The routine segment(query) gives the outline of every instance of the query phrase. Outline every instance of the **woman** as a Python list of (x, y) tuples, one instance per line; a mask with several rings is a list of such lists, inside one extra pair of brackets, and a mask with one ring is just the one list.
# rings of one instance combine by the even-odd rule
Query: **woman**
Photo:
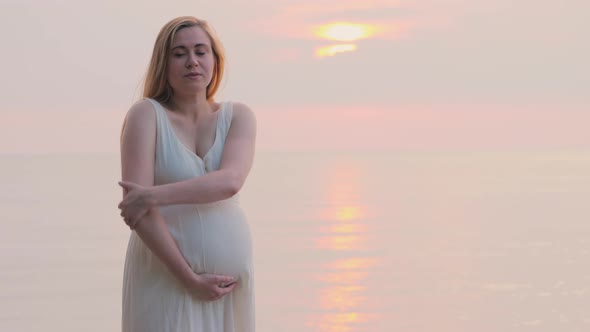
[(238, 204), (237, 196), (252, 166), (256, 132), (256, 121), (253, 113), (245, 104), (228, 102), (215, 103), (214, 96), (221, 82), (224, 66), (224, 55), (217, 37), (206, 22), (192, 17), (179, 17), (166, 24), (157, 37), (146, 77), (143, 99), (132, 106), (125, 119), (121, 139), (122, 180), (119, 184), (124, 188), (124, 198), (119, 207), (126, 224), (135, 231), (130, 236), (125, 265), (123, 291), (123, 331), (161, 332), (192, 331), (254, 331), (254, 306), (251, 239), (248, 224)]

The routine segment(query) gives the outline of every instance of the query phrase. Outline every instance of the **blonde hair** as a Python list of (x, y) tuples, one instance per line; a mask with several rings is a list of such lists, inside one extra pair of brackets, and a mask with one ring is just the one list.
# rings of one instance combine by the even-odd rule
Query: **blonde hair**
[(215, 63), (212, 79), (206, 90), (206, 97), (209, 102), (213, 102), (215, 94), (219, 88), (222, 78), (225, 66), (225, 55), (221, 43), (213, 30), (205, 20), (201, 20), (190, 16), (182, 16), (174, 19), (168, 22), (160, 31), (155, 42), (151, 59), (146, 75), (143, 96), (145, 98), (152, 98), (165, 105), (169, 106), (173, 93), (172, 89), (168, 82), (168, 63), (170, 55), (170, 49), (175, 36), (180, 29), (197, 26), (201, 28), (208, 36), (210, 40)]
[[(150, 63), (147, 70), (144, 85), (143, 98), (150, 98), (156, 100), (167, 107), (171, 107), (171, 100), (173, 95), (173, 91), (168, 81), (168, 63), (170, 56), (170, 49), (175, 36), (178, 31), (182, 29), (196, 26), (201, 28), (209, 37), (214, 58), (214, 67), (212, 79), (206, 89), (206, 97), (209, 102), (214, 102), (214, 97), (220, 86), (225, 67), (225, 53), (221, 43), (216, 34), (207, 21), (190, 16), (184, 16), (173, 19), (163, 26), (158, 35), (155, 42)], [(127, 118), (125, 117), (121, 131), (121, 141)]]

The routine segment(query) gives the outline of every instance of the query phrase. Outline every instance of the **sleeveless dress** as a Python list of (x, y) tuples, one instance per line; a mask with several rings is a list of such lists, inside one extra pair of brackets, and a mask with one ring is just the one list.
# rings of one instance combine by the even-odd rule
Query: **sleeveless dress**
[[(246, 219), (239, 205), (238, 194), (228, 199), (206, 204), (190, 204), (163, 206), (158, 209), (185, 258), (196, 273), (220, 274), (232, 276), (239, 282), (233, 291), (216, 301), (201, 301), (190, 294), (143, 242), (135, 232), (131, 232), (126, 255), (123, 283), (122, 332), (254, 332), (254, 307), (252, 249), (250, 230)], [(176, 135), (162, 106), (155, 100), (147, 99), (155, 108), (157, 124), (157, 133), (155, 159), (155, 185), (159, 185), (181, 181), (203, 175), (219, 169), (225, 139), (230, 127), (232, 116), (232, 102), (222, 102), (217, 115), (216, 133), (213, 145), (202, 159), (182, 143)]]

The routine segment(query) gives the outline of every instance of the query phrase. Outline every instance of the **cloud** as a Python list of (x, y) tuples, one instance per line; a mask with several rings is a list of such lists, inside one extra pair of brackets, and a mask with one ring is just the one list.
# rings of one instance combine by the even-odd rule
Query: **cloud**
[(372, 39), (390, 40), (397, 39), (409, 33), (412, 29), (425, 22), (424, 11), (406, 6), (400, 5), (398, 1), (325, 1), (321, 3), (305, 3), (285, 6), (281, 8), (273, 15), (257, 21), (252, 26), (254, 32), (278, 38), (317, 40), (316, 28), (338, 21), (354, 24), (362, 24), (369, 27), (374, 27), (378, 32), (373, 35)]
[(354, 44), (339, 44), (337, 45), (323, 46), (316, 49), (315, 53), (316, 57), (321, 58), (326, 57), (333, 56), (339, 53), (350, 52), (354, 52), (357, 48), (358, 47)]
[[(300, 56), (284, 58), (284, 50), (278, 51), (267, 50), (264, 57), (272, 62), (294, 62), (329, 57), (344, 53), (354, 53), (363, 49), (358, 42), (363, 41), (382, 43), (409, 39), (418, 34), (433, 30), (440, 30), (451, 23), (450, 16), (445, 16), (442, 12), (435, 12), (422, 5), (418, 7), (414, 3), (398, 1), (355, 1), (325, 1), (312, 3), (300, 2), (296, 4), (280, 5), (263, 17), (255, 21), (250, 25), (250, 29), (253, 34), (266, 38), (269, 45), (281, 45), (288, 44), (300, 50)], [(326, 44), (326, 41), (344, 42), (350, 44), (345, 47), (334, 44)]]

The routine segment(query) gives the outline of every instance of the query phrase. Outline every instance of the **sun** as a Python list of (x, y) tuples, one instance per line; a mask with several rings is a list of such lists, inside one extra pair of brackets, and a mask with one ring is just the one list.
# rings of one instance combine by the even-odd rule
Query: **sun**
[(369, 24), (341, 22), (336, 22), (334, 23), (330, 23), (315, 27), (313, 30), (315, 36), (326, 39), (338, 41), (354, 41), (369, 38), (374, 35), (375, 35), (378, 29), (374, 26)]

